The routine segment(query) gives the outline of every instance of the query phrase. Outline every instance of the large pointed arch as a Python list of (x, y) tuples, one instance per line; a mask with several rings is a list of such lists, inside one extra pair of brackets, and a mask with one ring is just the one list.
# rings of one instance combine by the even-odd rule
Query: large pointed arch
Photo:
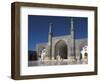
[(60, 40), (56, 42), (58, 43), (55, 44), (55, 56), (54, 54), (55, 60), (58, 54), (61, 58), (66, 59), (68, 58), (68, 50), (66, 42), (64, 40)]

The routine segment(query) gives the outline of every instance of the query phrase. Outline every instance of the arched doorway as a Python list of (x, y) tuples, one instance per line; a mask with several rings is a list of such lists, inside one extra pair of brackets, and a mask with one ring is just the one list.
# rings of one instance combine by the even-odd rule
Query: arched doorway
[(88, 53), (84, 53), (84, 58), (87, 59), (88, 57)]
[(55, 59), (56, 59), (58, 55), (62, 58), (65, 59), (67, 59), (67, 52), (68, 54), (67, 46), (64, 40), (60, 40), (56, 43), (55, 48), (55, 57), (54, 55)]

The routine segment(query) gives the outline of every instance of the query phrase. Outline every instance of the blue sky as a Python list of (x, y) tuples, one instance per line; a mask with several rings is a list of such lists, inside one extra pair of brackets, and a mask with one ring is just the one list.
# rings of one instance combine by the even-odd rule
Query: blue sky
[[(55, 16), (42, 16), (32, 15), (28, 15), (28, 50), (30, 50), (34, 51), (36, 46), (36, 44), (41, 43), (47, 42), (48, 40), (48, 35), (49, 27), (50, 23), (54, 23), (53, 24), (52, 28), (53, 36), (57, 36), (66, 35), (70, 34), (70, 29), (71, 23), (70, 25), (71, 17), (67, 17)], [(75, 39), (86, 38), (88, 37), (88, 29), (87, 25), (88, 27), (88, 22), (87, 18), (79, 17), (73, 17), (74, 22), (75, 38)]]

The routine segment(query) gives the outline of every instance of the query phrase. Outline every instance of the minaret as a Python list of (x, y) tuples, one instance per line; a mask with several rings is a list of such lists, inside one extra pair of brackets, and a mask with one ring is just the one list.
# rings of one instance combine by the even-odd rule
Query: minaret
[(51, 60), (52, 56), (52, 25), (54, 24), (50, 23), (48, 36), (48, 55), (50, 58)]
[(74, 30), (74, 25), (73, 18), (71, 18), (71, 55), (74, 59), (75, 57), (75, 38), (74, 35), (75, 37), (74, 33), (75, 35)]

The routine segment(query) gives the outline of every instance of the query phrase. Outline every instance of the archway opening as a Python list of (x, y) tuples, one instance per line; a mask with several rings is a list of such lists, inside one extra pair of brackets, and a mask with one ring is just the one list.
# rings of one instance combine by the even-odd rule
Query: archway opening
[(85, 59), (89, 58), (88, 57), (88, 53), (85, 53), (84, 56)]
[(55, 55), (54, 56), (56, 60), (58, 55), (59, 56), (63, 59), (67, 59), (68, 53), (67, 45), (64, 40), (61, 40), (57, 42), (55, 46)]

